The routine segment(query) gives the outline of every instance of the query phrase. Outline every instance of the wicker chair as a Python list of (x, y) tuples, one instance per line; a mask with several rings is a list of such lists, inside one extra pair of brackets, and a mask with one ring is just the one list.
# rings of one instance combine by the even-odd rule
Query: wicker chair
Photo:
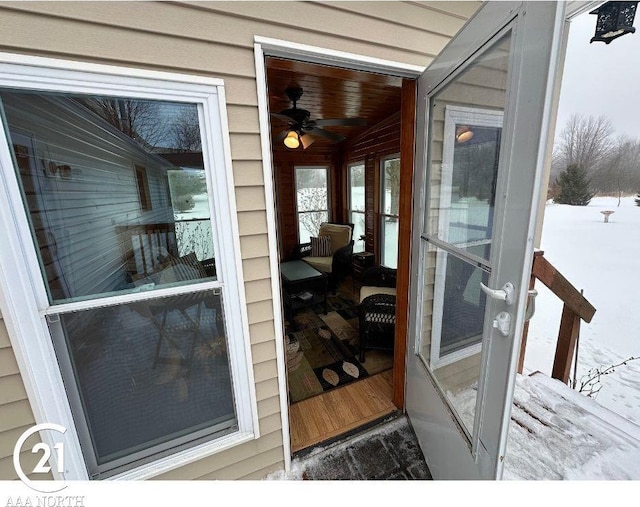
[(394, 350), (396, 314), (396, 296), (395, 292), (397, 273), (395, 269), (380, 266), (368, 269), (363, 276), (363, 285), (360, 290), (359, 321), (359, 356), (360, 362), (365, 362), (365, 353), (366, 349)]

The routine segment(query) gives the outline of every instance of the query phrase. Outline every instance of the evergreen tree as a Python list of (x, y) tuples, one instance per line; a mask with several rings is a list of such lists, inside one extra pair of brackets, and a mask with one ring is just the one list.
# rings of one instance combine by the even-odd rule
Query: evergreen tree
[(595, 194), (590, 187), (590, 181), (584, 169), (577, 164), (571, 164), (559, 175), (556, 181), (558, 192), (554, 200), (555, 203), (583, 206), (587, 206)]

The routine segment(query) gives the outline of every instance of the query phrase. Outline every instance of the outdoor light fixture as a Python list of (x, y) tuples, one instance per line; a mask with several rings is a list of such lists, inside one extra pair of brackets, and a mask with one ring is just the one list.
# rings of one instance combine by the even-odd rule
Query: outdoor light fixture
[(601, 41), (608, 45), (612, 40), (628, 33), (634, 33), (635, 29), (633, 23), (638, 2), (620, 2), (612, 1), (604, 4), (589, 13), (597, 15), (595, 35), (589, 42)]
[(300, 138), (297, 132), (291, 130), (284, 139), (284, 143), (287, 148), (294, 149), (298, 148), (300, 145)]
[(457, 143), (465, 143), (473, 138), (474, 134), (470, 127), (466, 126), (461, 126), (456, 129), (455, 135)]

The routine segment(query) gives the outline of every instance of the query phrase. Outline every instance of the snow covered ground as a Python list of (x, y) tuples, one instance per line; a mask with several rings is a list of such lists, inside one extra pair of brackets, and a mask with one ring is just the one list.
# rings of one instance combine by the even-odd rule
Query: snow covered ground
[[(621, 206), (617, 208), (617, 197), (595, 197), (587, 207), (552, 204), (546, 206), (541, 247), (547, 259), (578, 289), (583, 289), (585, 297), (596, 307), (596, 313), (591, 323), (582, 323), (578, 356), (578, 380), (592, 368), (611, 365), (633, 356), (640, 356), (640, 287), (638, 279), (640, 272), (640, 207), (636, 206), (632, 196), (622, 198)], [(535, 285), (539, 292), (536, 303), (536, 314), (531, 321), (525, 361), (525, 373), (539, 371), (549, 374), (551, 370), (563, 303), (539, 282)], [(640, 359), (620, 367), (612, 374), (602, 378), (602, 387), (596, 399), (599, 403), (632, 422), (640, 425)], [(604, 223), (602, 210), (611, 210), (615, 212), (609, 219), (609, 223)]]

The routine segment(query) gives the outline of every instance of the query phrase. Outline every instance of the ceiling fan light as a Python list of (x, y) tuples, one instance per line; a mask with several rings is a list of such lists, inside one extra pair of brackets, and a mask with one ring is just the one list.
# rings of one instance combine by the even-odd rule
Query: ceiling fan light
[(296, 132), (292, 130), (287, 135), (284, 140), (284, 143), (287, 148), (294, 149), (298, 148), (300, 145), (300, 138), (297, 132)]
[(300, 137), (300, 142), (302, 143), (303, 149), (307, 149), (315, 140), (316, 139), (312, 136), (308, 134), (305, 134)]

